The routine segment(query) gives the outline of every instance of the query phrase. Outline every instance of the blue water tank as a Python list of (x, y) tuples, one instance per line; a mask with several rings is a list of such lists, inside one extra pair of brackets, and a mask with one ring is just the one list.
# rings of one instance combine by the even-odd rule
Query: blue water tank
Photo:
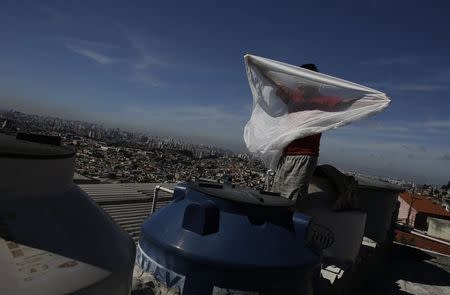
[(309, 230), (310, 218), (300, 213), (295, 213), (290, 209), (291, 201), (270, 193), (235, 187), (231, 184), (201, 183), (185, 183), (177, 186), (173, 195), (174, 201), (153, 215), (143, 223), (137, 251), (137, 262), (140, 267), (171, 290), (184, 294), (311, 294), (314, 277), (318, 275), (321, 254), (308, 246), (307, 237)]

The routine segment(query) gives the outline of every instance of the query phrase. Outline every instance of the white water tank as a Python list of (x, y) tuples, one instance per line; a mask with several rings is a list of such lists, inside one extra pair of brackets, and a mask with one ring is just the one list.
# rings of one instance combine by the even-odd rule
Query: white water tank
[(367, 212), (367, 222), (365, 232), (365, 236), (380, 244), (386, 242), (390, 243), (393, 236), (388, 234), (393, 231), (393, 225), (397, 219), (396, 204), (398, 199), (398, 195), (404, 190), (400, 186), (362, 176), (357, 176), (356, 179), (359, 185), (358, 200), (361, 209)]
[(312, 217), (312, 221), (326, 227), (334, 233), (334, 243), (329, 247), (323, 251), (324, 263), (338, 266), (344, 269), (353, 265), (356, 261), (364, 235), (367, 213), (361, 210), (341, 210), (337, 211), (332, 209), (336, 194), (333, 184), (329, 180), (325, 178), (314, 176), (309, 186), (309, 194), (300, 201), (301, 207), (300, 211)]
[[(109, 216), (101, 209), (78, 187), (72, 181), (74, 170), (75, 152), (72, 148), (19, 140), (12, 136), (0, 134), (0, 290), (0, 294), (66, 294), (75, 292), (79, 294), (130, 294), (135, 255), (135, 245), (129, 236), (115, 224)], [(39, 141), (39, 136), (32, 139)]]

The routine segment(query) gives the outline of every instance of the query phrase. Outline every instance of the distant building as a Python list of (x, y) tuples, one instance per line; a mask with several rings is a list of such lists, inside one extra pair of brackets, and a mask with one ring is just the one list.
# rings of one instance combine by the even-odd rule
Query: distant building
[(199, 159), (203, 159), (206, 158), (211, 157), (211, 151), (209, 149), (203, 148), (205, 149), (196, 149), (194, 155), (195, 157)]
[(449, 241), (450, 241), (450, 220), (445, 220), (437, 218), (432, 217), (428, 217), (427, 220), (428, 225), (427, 234), (431, 236)]
[(428, 229), (428, 225), (427, 218), (431, 217), (440, 219), (445, 220), (450, 220), (450, 212), (444, 207), (439, 204), (435, 203), (430, 199), (420, 196), (414, 196), (410, 193), (406, 192), (401, 194), (399, 198), (400, 205), (398, 219), (401, 222), (406, 224), (408, 218), (408, 214), (410, 214), (409, 219), (409, 225), (417, 229), (426, 231)]

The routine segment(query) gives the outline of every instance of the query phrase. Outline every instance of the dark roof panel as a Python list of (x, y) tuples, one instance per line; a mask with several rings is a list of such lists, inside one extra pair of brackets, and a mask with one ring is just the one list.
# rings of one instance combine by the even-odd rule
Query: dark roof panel
[(383, 190), (388, 191), (401, 192), (405, 190), (400, 186), (383, 181), (370, 178), (358, 175), (359, 176), (355, 176), (355, 177), (358, 182), (358, 184), (359, 188), (375, 190)]
[(39, 159), (48, 159), (69, 158), (75, 156), (75, 151), (72, 147), (64, 146), (59, 146), (44, 144), (17, 139), (13, 136), (2, 134), (0, 134), (0, 157), (16, 158)]

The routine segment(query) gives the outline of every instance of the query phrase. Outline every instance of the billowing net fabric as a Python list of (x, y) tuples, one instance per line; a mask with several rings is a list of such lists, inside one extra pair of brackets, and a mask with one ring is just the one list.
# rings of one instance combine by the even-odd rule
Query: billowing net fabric
[(333, 129), (380, 112), (390, 104), (389, 98), (383, 93), (373, 89), (337, 78), (280, 62), (247, 54), (244, 58), (245, 62), (247, 75), (253, 97), (253, 108), (251, 117), (244, 129), (244, 139), (249, 151), (262, 159), (265, 163), (268, 169), (275, 169), (285, 147), (294, 140)]

